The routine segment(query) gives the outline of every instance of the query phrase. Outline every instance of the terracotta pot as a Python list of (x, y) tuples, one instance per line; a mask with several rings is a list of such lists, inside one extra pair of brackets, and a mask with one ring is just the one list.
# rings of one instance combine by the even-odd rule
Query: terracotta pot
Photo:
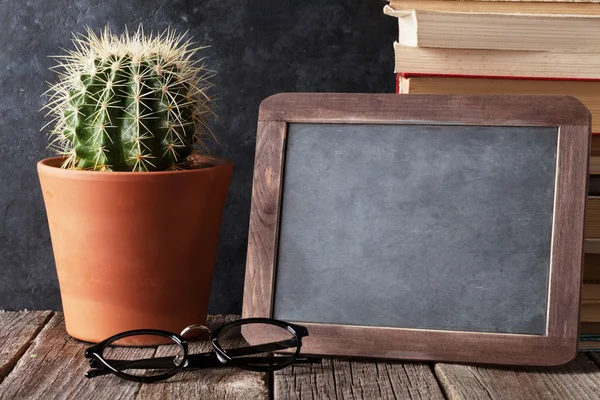
[(116, 333), (131, 329), (150, 328), (179, 332), (186, 326), (197, 323), (205, 323), (223, 210), (233, 168), (232, 163), (223, 159), (200, 159), (212, 167), (181, 171), (149, 172), (99, 172), (59, 169), (62, 157), (55, 157), (38, 162), (38, 170), (47, 212), (59, 282), (67, 332), (76, 339), (97, 342)]

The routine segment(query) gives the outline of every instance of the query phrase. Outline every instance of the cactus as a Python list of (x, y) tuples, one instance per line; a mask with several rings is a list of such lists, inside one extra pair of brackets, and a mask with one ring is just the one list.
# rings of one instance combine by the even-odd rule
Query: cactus
[(49, 100), (46, 107), (52, 119), (47, 126), (52, 124), (50, 148), (65, 157), (62, 167), (101, 171), (154, 171), (184, 169), (193, 166), (194, 145), (198, 144), (206, 150), (207, 138), (213, 137), (206, 120), (213, 114), (213, 101), (207, 93), (212, 72), (191, 58), (201, 48), (193, 48), (191, 42), (169, 30), (157, 35), (145, 35), (141, 27), (133, 35), (127, 32), (116, 37), (107, 26), (99, 36), (88, 28), (87, 34), (74, 37), (75, 49), (58, 58), (59, 81), (48, 89)]

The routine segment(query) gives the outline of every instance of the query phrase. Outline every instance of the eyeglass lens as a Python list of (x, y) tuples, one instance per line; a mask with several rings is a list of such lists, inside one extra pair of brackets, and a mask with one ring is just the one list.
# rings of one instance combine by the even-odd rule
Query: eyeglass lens
[(288, 362), (292, 355), (275, 355), (274, 352), (284, 350), (295, 352), (299, 344), (296, 336), (284, 327), (272, 324), (264, 323), (245, 323), (247, 324), (233, 325), (222, 330), (216, 339), (223, 351), (230, 357), (240, 364), (257, 368), (272, 368), (282, 364)]
[[(139, 347), (134, 345), (146, 343), (151, 335), (131, 335), (124, 338), (113, 342), (103, 349), (102, 356), (109, 365), (123, 373), (135, 377), (151, 377), (167, 374), (177, 368), (183, 360), (184, 354), (183, 348), (178, 344), (172, 340), (163, 337), (165, 344), (157, 347)], [(120, 347), (125, 345), (129, 347)]]

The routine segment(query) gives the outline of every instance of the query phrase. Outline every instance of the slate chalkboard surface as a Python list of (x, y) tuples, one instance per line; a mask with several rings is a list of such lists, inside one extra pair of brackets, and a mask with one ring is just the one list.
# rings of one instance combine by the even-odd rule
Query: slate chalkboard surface
[(283, 320), (395, 327), (540, 334), (545, 334), (558, 129), (545, 127), (409, 125), (289, 124), (281, 210), (274, 316)]
[[(303, 353), (351, 356), (526, 365), (555, 365), (568, 362), (577, 352), (585, 205), (586, 201), (590, 128), (590, 112), (577, 100), (564, 96), (489, 96), (341, 94), (281, 94), (265, 100), (260, 107), (243, 312), (244, 317), (273, 317), (305, 325), (311, 334), (303, 340)], [(267, 331), (247, 333), (250, 342), (269, 335)]]

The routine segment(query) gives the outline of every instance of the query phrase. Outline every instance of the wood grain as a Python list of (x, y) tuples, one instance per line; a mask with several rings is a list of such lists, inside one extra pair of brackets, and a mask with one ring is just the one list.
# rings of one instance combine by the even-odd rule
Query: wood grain
[(591, 119), (580, 121), (580, 125), (565, 124), (560, 126), (560, 131), (557, 161), (557, 171), (555, 195), (555, 208), (553, 229), (548, 314), (548, 336), (556, 347), (552, 350), (555, 354), (549, 358), (556, 360), (562, 359), (563, 364), (573, 358), (576, 352), (578, 341), (579, 311), (581, 296), (585, 212), (589, 171), (589, 152)]
[(436, 364), (435, 373), (446, 394), (449, 399), (470, 399), (545, 400), (574, 400), (597, 399), (600, 392), (600, 370), (585, 354), (580, 354), (574, 361), (562, 367), (556, 368), (540, 368), (530, 369), (488, 368), (473, 366), (446, 364)]
[[(89, 380), (83, 376), (88, 367), (88, 362), (83, 356), (83, 351), (89, 344), (72, 339), (67, 335), (62, 314), (57, 312), (37, 337), (32, 345), (19, 361), (13, 371), (0, 386), (0, 399), (94, 399), (103, 398), (120, 399), (133, 398), (139, 387), (139, 384), (118, 379), (110, 375)], [(136, 351), (136, 349), (129, 348), (124, 351)]]
[(25, 352), (31, 343), (51, 317), (53, 313), (50, 311), (36, 311), (8, 312), (4, 311), (0, 313), (0, 382), (10, 373), (18, 361)]
[(279, 221), (286, 130), (287, 123), (278, 121), (259, 121), (258, 124), (253, 183), (248, 244), (247, 263), (244, 290), (243, 317), (271, 317), (272, 301), (275, 276), (275, 268), (278, 241)]
[(299, 400), (314, 399), (443, 399), (444, 397), (429, 364), (405, 362), (345, 360), (324, 358), (322, 364), (308, 365), (297, 365), (274, 373), (274, 399), (295, 399)]
[[(593, 115), (600, 115), (600, 99), (597, 94), (600, 89), (600, 81), (555, 80), (495, 78), (465, 77), (441, 76), (413, 76), (409, 74), (401, 75), (397, 76), (398, 82), (398, 93), (407, 94), (518, 94), (529, 95), (533, 94), (544, 95), (570, 95), (582, 101)], [(590, 160), (590, 174), (600, 172), (600, 159), (593, 156)], [(600, 132), (600, 120), (592, 119), (592, 132)], [(597, 135), (592, 138), (592, 148), (597, 150), (600, 145), (600, 139)]]
[(435, 122), (475, 125), (540, 126), (580, 125), (591, 122), (591, 113), (577, 98), (565, 96), (484, 95), (450, 95), (444, 94), (399, 96), (392, 94), (292, 93), (281, 93), (266, 98), (261, 104), (259, 111), (259, 131), (261, 122), (276, 121), (299, 123), (351, 123), (412, 124)]
[(297, 321), (307, 327), (311, 334), (303, 342), (303, 352), (310, 354), (464, 362), (475, 362), (522, 365), (555, 365), (567, 363), (575, 356), (577, 350), (585, 204), (587, 197), (588, 164), (591, 118), (589, 111), (575, 98), (564, 96), (399, 95), (389, 94), (321, 94), (297, 93), (275, 95), (264, 100), (260, 107), (255, 170), (251, 211), (250, 234), (244, 296), (243, 316), (271, 316), (276, 272), (277, 243), (286, 132), (286, 123), (407, 124), (448, 124), (522, 126), (557, 126), (560, 131), (557, 158), (555, 205), (549, 293), (548, 328), (546, 336), (390, 328), (366, 326), (319, 324)]
[[(273, 399), (444, 399), (478, 399), (542, 400), (597, 399), (600, 392), (600, 353), (581, 354), (569, 364), (555, 368), (495, 368), (471, 365), (437, 364), (432, 372), (432, 365), (407, 362), (331, 359), (324, 359), (322, 364), (299, 365), (276, 372), (273, 377)], [(69, 338), (65, 331), (62, 314), (48, 311), (0, 312), (1, 340), (0, 361), (15, 360), (15, 349), (22, 348), (16, 343), (27, 343), (43, 325), (43, 329), (12, 371), (0, 386), (0, 399), (166, 399), (175, 398), (198, 399), (266, 399), (269, 395), (269, 378), (264, 374), (229, 368), (188, 371), (162, 383), (142, 385), (108, 376), (89, 380), (82, 376), (88, 365), (83, 356), (83, 350), (89, 344)], [(115, 350), (123, 354), (145, 356), (166, 354), (167, 346), (157, 348), (122, 348)], [(210, 316), (208, 324), (213, 329), (224, 323), (235, 320), (238, 316)], [(205, 340), (189, 344), (193, 352), (209, 351), (209, 346)], [(12, 343), (10, 338), (21, 338)]]
[[(65, 331), (63, 315), (57, 312), (38, 336), (33, 344), (18, 362), (14, 369), (0, 386), (0, 399), (108, 399), (186, 398), (263, 399), (268, 397), (268, 383), (265, 375), (227, 368), (201, 371), (191, 371), (180, 374), (162, 383), (144, 385), (123, 380), (112, 375), (103, 376), (90, 379), (85, 378), (84, 374), (88, 367), (88, 362), (83, 355), (84, 350), (90, 344), (70, 338)], [(112, 349), (113, 354), (119, 357), (134, 357), (147, 358), (157, 353), (165, 353), (167, 346), (138, 348), (126, 347)], [(209, 325), (215, 326), (236, 317), (209, 317)], [(208, 350), (209, 345), (206, 341), (192, 344), (192, 350)]]
[[(239, 368), (225, 367), (184, 371), (168, 380), (142, 386), (137, 395), (138, 399), (221, 399), (225, 400), (240, 399), (269, 399), (269, 381), (267, 373), (249, 371)], [(228, 322), (238, 319), (238, 316), (227, 315), (218, 315), (209, 317), (208, 326), (213, 331), (218, 327)], [(212, 346), (206, 339), (189, 343), (190, 354), (212, 351)], [(164, 356), (174, 354), (169, 350), (169, 346), (159, 346), (157, 356)], [(245, 343), (241, 335), (233, 342), (221, 343), (225, 346)]]

